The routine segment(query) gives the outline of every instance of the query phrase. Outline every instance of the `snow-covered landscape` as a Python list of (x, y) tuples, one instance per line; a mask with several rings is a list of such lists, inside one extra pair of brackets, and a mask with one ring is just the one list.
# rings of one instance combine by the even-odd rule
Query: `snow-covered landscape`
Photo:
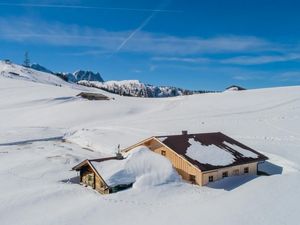
[[(99, 89), (68, 83), (55, 76), (13, 64), (0, 63), (0, 69), (0, 194), (0, 225), (93, 224), (186, 224), (251, 225), (255, 224), (290, 225), (299, 224), (300, 179), (300, 86), (233, 91), (166, 98), (144, 98), (126, 97), (108, 93)], [(187, 130), (191, 133), (212, 132), (222, 132), (269, 157), (261, 169), (273, 175), (269, 176), (241, 176), (226, 178), (203, 187), (190, 184), (180, 179), (164, 158), (141, 151), (136, 152), (138, 158), (131, 157), (126, 165), (134, 168), (135, 174), (134, 180), (140, 178), (140, 182), (129, 189), (109, 195), (101, 195), (95, 190), (78, 185), (78, 173), (70, 169), (83, 160), (116, 155), (119, 143), (122, 149), (151, 136), (178, 134), (183, 130)], [(75, 96), (82, 91), (100, 93), (115, 99), (106, 101), (91, 101)], [(143, 173), (144, 164), (151, 168), (152, 174)], [(137, 162), (146, 161), (145, 157), (156, 159), (143, 164)]]
[[(54, 72), (38, 64), (31, 64), (29, 68), (55, 76), (60, 78), (68, 82), (73, 83), (77, 83), (84, 86), (97, 88), (116, 94), (125, 96), (142, 97), (170, 97), (188, 95), (203, 93), (210, 93), (216, 91), (200, 90), (190, 90), (177, 87), (165, 86), (159, 86), (148, 84), (143, 83), (138, 80), (124, 80), (118, 81), (112, 80), (108, 81), (104, 81), (102, 77), (99, 72), (86, 71), (80, 70), (73, 72), (75, 73), (65, 72)], [(235, 88), (230, 89), (233, 90), (240, 90)]]

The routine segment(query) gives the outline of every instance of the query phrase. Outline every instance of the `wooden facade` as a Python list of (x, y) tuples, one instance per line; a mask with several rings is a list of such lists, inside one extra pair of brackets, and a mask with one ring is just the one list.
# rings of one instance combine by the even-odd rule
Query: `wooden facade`
[(120, 191), (128, 188), (132, 186), (132, 184), (121, 184), (114, 186), (109, 186), (101, 176), (101, 175), (93, 166), (91, 162), (94, 161), (102, 161), (114, 159), (118, 159), (113, 157), (114, 158), (106, 158), (97, 160), (85, 160), (73, 168), (73, 170), (79, 171), (80, 180), (80, 184), (84, 185), (84, 186), (92, 188), (102, 194), (108, 194)]
[(110, 188), (105, 182), (99, 174), (93, 167), (89, 162), (90, 161), (86, 160), (84, 162), (73, 168), (74, 169), (79, 171), (80, 175), (80, 184), (90, 187), (102, 194), (106, 194), (110, 193)]
[(125, 152), (127, 152), (134, 148), (138, 146), (145, 145), (151, 150), (169, 159), (173, 166), (181, 176), (185, 180), (191, 183), (196, 184), (202, 186), (214, 181), (219, 180), (225, 177), (240, 175), (246, 174), (251, 175), (257, 175), (257, 166), (258, 162), (246, 163), (241, 165), (235, 166), (231, 166), (214, 170), (208, 171), (202, 171), (195, 165), (191, 163), (181, 155), (180, 155), (164, 144), (160, 140), (155, 137), (150, 138), (145, 140), (123, 150)]

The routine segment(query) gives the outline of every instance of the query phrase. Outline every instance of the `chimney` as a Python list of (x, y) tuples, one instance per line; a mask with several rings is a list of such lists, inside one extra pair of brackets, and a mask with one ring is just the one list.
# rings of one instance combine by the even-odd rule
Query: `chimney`
[(187, 135), (188, 133), (188, 131), (186, 130), (182, 130), (182, 135)]
[(121, 152), (117, 152), (116, 155), (116, 159), (120, 160), (124, 159), (124, 158)]
[(116, 154), (116, 158), (119, 160), (125, 159), (124, 158), (121, 152), (120, 147), (120, 143), (117, 148), (118, 150)]

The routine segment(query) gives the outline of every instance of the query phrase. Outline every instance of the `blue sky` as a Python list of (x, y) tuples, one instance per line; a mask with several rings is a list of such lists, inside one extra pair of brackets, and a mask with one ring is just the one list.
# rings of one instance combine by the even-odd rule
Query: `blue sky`
[(208, 0), (204, 1), (190, 0), (154, 0), (150, 1), (136, 0), (104, 0), (100, 1), (84, 0), (5, 1), (0, 0), (0, 58), (8, 58), (17, 63), (22, 63), (25, 51), (29, 51), (31, 61), (41, 64), (54, 71), (74, 71), (78, 69), (86, 69), (100, 72), (105, 80), (137, 79), (147, 83), (162, 85), (170, 85), (193, 89), (221, 90), (232, 84), (236, 84), (249, 88), (255, 88), (292, 85), (300, 85), (300, 1), (286, 0)]

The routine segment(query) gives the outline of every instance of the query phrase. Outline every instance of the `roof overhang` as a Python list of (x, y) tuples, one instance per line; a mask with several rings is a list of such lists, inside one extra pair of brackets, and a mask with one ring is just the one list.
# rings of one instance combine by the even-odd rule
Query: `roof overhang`
[(85, 159), (85, 160), (73, 167), (72, 170), (74, 170), (78, 171), (79, 170), (84, 166), (89, 164), (89, 160), (87, 159)]

